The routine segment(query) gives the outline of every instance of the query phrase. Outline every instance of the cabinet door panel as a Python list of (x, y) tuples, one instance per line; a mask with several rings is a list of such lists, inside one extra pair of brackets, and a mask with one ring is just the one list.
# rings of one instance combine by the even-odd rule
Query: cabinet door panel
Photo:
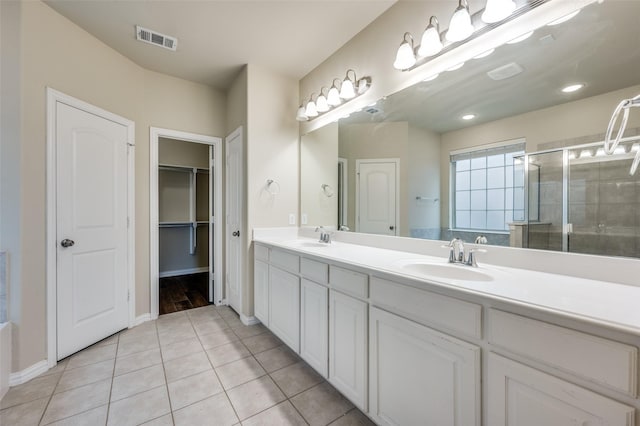
[(281, 270), (271, 265), (269, 274), (270, 278), (269, 313), (269, 324), (270, 330), (280, 338), (285, 343), (297, 353), (299, 353), (300, 321), (300, 285), (299, 278), (295, 275)]
[(634, 408), (620, 403), (547, 374), (495, 354), (489, 353), (488, 369), (488, 423), (493, 426), (566, 426), (583, 425), (630, 426), (634, 425)]
[(301, 286), (301, 330), (300, 355), (306, 361), (324, 377), (327, 378), (328, 374), (328, 289), (325, 287), (310, 281), (303, 279)]
[(480, 348), (429, 328), (376, 308), (371, 308), (370, 315), (370, 413), (378, 423), (388, 425), (412, 425), (423, 424), (449, 426), (463, 426), (480, 425)]
[(368, 374), (367, 361), (367, 303), (331, 290), (330, 294), (329, 345), (329, 381), (341, 392), (363, 411), (367, 412), (367, 378)]
[(269, 264), (256, 260), (254, 264), (254, 314), (265, 326), (269, 327)]

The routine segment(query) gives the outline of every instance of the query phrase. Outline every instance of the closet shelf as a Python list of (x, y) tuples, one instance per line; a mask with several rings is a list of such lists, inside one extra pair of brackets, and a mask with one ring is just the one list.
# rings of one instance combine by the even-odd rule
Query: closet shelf
[(192, 222), (188, 221), (178, 221), (176, 222), (160, 222), (159, 225), (160, 228), (175, 227), (188, 227), (192, 226)]
[(165, 163), (161, 163), (159, 166), (159, 170), (171, 171), (184, 172), (192, 172), (195, 168), (198, 173), (202, 173), (209, 174), (209, 168), (193, 167), (170, 164)]

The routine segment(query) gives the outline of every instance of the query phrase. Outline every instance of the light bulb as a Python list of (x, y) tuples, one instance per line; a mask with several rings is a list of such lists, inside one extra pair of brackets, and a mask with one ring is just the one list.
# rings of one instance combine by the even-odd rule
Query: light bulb
[(357, 91), (358, 95), (361, 95), (366, 92), (369, 88), (370, 83), (370, 79), (368, 78), (362, 78), (358, 81), (357, 86)]
[[(422, 57), (426, 57), (435, 55), (443, 49), (443, 45), (440, 37), (439, 30), (439, 23), (436, 17), (432, 16), (430, 20), (429, 24), (422, 35), (420, 47), (418, 51), (418, 55)], [(432, 21), (435, 21), (435, 25), (434, 25)]]
[(298, 110), (297, 112), (296, 119), (298, 121), (306, 121), (309, 119), (307, 115), (306, 114), (305, 107), (301, 105)]
[(309, 118), (318, 116), (318, 113), (317, 108), (315, 102), (311, 99), (310, 99), (306, 106), (305, 113)]
[[(449, 28), (446, 34), (446, 39), (451, 42), (456, 42), (464, 40), (470, 36), (474, 32), (474, 28), (471, 23), (471, 19), (466, 0), (461, 0), (460, 0), (459, 5), (452, 17), (449, 26)], [(465, 7), (461, 4), (464, 1)]]
[(565, 87), (561, 89), (562, 92), (567, 93), (571, 93), (579, 90), (583, 88), (585, 85), (581, 83), (577, 83), (579, 84), (572, 84)]
[(340, 93), (340, 98), (348, 100), (354, 98), (356, 95), (353, 82), (347, 75), (343, 81), (341, 86)]
[(502, 20), (508, 17), (515, 10), (516, 6), (515, 2), (512, 0), (488, 0), (481, 18), (486, 23), (494, 23)]
[(327, 100), (325, 96), (321, 93), (318, 97), (316, 101), (316, 106), (317, 112), (321, 113), (329, 111), (330, 107), (327, 102)]
[[(416, 59), (413, 48), (413, 38), (409, 33), (405, 33), (403, 41), (398, 49), (395, 61), (393, 65), (395, 69), (401, 70), (405, 70), (410, 68), (416, 63)], [(410, 40), (407, 40), (407, 36), (409, 36)]]
[(330, 89), (327, 96), (327, 103), (331, 106), (336, 106), (340, 105), (342, 101), (341, 101), (337, 87), (336, 88), (335, 83)]

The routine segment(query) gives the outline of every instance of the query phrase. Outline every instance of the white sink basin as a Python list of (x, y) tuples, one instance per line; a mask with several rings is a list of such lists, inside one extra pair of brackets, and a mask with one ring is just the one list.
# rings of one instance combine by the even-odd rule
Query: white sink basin
[(309, 240), (291, 240), (286, 242), (289, 244), (293, 245), (297, 247), (306, 248), (310, 248), (329, 247), (332, 245), (330, 244), (317, 241)]
[(463, 281), (493, 281), (493, 277), (484, 272), (472, 267), (464, 265), (446, 264), (439, 264), (420, 261), (399, 261), (396, 265), (409, 273), (429, 277)]

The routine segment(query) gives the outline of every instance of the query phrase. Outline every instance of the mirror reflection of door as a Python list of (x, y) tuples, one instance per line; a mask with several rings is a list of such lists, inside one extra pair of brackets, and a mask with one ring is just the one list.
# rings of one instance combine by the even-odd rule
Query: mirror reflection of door
[(348, 160), (344, 158), (338, 158), (338, 230), (347, 230), (348, 212)]
[(356, 160), (356, 231), (366, 233), (385, 235), (397, 235), (398, 228), (397, 217), (398, 200), (397, 177), (399, 165), (399, 159), (368, 159), (364, 160)]

